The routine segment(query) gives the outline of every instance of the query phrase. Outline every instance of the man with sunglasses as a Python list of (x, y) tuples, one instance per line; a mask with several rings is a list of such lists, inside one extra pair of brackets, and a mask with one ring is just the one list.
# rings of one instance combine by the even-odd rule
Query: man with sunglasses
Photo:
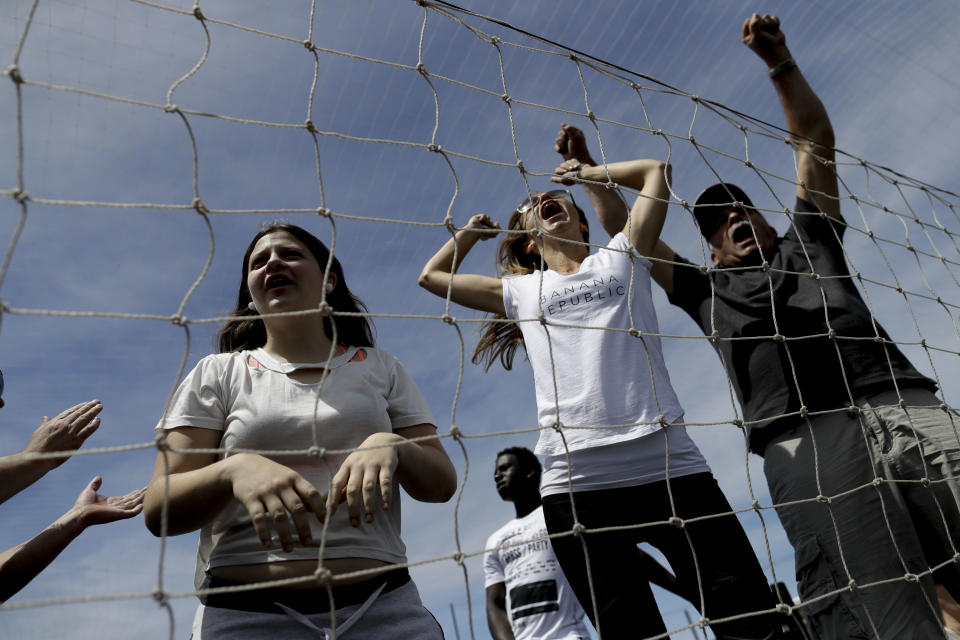
[[(699, 195), (693, 210), (701, 232), (709, 242), (714, 269), (705, 272), (659, 242), (651, 275), (666, 291), (671, 302), (684, 309), (713, 341), (743, 408), (743, 424), (751, 451), (765, 458), (764, 468), (775, 507), (795, 552), (799, 594), (819, 639), (878, 638), (883, 640), (944, 637), (929, 567), (943, 565), (934, 576), (956, 597), (960, 586), (954, 554), (960, 530), (956, 476), (960, 471), (956, 415), (942, 408), (934, 383), (917, 371), (877, 323), (850, 276), (841, 242), (845, 226), (840, 210), (834, 160), (834, 133), (825, 109), (796, 66), (775, 16), (754, 14), (743, 23), (742, 41), (765, 62), (783, 108), (797, 158), (797, 198), (789, 232), (779, 238), (742, 189), (728, 182), (711, 185)], [(597, 212), (614, 226), (626, 214), (614, 204)]]
[[(97, 475), (81, 492), (72, 508), (41, 532), (26, 542), (0, 553), (0, 605), (14, 595), (47, 566), (78, 536), (90, 526), (133, 517), (140, 512), (145, 488), (117, 497), (106, 497), (97, 493), (103, 480)], [(52, 419), (44, 417), (39, 427), (33, 432), (25, 449), (18, 454), (0, 457), (0, 503), (4, 502), (32, 484), (67, 460), (100, 425), (99, 414), (103, 407), (98, 400), (92, 400), (69, 408)], [(63, 457), (37, 458), (31, 456), (63, 452)], [(3, 407), (3, 375), (0, 371), (0, 407)]]

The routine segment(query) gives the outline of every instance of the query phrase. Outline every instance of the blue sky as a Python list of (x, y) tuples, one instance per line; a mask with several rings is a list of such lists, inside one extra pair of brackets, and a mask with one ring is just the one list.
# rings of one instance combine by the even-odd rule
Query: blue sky
[[(325, 135), (319, 138), (320, 178), (313, 139), (303, 127), (245, 124), (199, 113), (288, 126), (305, 123), (315, 60), (305, 47), (311, 4), (292, 0), (277, 9), (246, 1), (199, 3), (207, 16), (288, 38), (284, 40), (209, 22), (211, 53), (198, 72), (175, 89), (171, 101), (188, 113), (199, 155), (198, 193), (208, 208), (216, 242), (210, 270), (183, 308), (192, 321), (228, 313), (236, 292), (242, 250), (261, 223), (280, 217), (332, 239), (330, 222), (306, 211), (323, 204), (336, 213), (336, 249), (352, 287), (375, 314), (436, 316), (432, 319), (377, 317), (378, 344), (403, 360), (428, 398), (442, 433), (449, 431), (462, 352), (456, 331), (438, 320), (445, 303), (416, 287), (417, 272), (449, 233), (440, 225), (448, 210), (459, 225), (479, 211), (503, 220), (527, 189), (515, 164), (519, 155), (536, 190), (558, 163), (551, 143), (563, 120), (585, 129), (597, 160), (601, 143), (609, 161), (645, 156), (672, 160), (675, 197), (691, 201), (714, 173), (743, 185), (761, 208), (792, 206), (793, 159), (782, 139), (753, 124), (745, 137), (734, 114), (699, 108), (689, 95), (702, 96), (774, 125), (784, 125), (779, 105), (761, 62), (738, 41), (743, 19), (754, 11), (779, 13), (792, 53), (831, 114), (839, 148), (853, 157), (839, 170), (846, 189), (862, 199), (843, 203), (850, 263), (865, 276), (864, 291), (893, 339), (915, 344), (903, 348), (922, 371), (948, 382), (957, 378), (957, 309), (892, 287), (959, 304), (957, 268), (936, 258), (959, 259), (955, 236), (910, 221), (914, 217), (960, 232), (956, 195), (933, 201), (915, 188), (891, 186), (883, 171), (864, 170), (859, 157), (951, 192), (960, 193), (954, 146), (960, 135), (960, 83), (955, 78), (960, 17), (949, 2), (707, 2), (463, 2), (465, 6), (636, 72), (640, 92), (584, 66), (582, 85), (575, 62), (548, 46), (473, 17), (466, 23), (502, 40), (503, 77), (496, 49), (442, 14), (408, 1), (318, 2), (311, 41), (323, 49), (414, 67), (421, 58), (438, 95), (417, 71), (320, 51), (311, 119)], [(3, 303), (14, 309), (172, 316), (202, 269), (211, 249), (205, 223), (189, 206), (194, 196), (192, 145), (181, 117), (161, 110), (171, 86), (197, 63), (205, 48), (205, 33), (196, 18), (129, 1), (40, 1), (18, 65), (25, 80), (105, 94), (141, 105), (29, 85), (22, 87), (24, 189), (33, 199), (0, 292)], [(86, 449), (148, 444), (186, 352), (189, 367), (211, 350), (215, 323), (191, 324), (188, 349), (184, 329), (164, 320), (48, 315), (24, 311), (2, 315), (0, 362), (7, 384), (0, 420), (0, 455), (20, 450), (39, 419), (94, 396), (104, 403), (103, 424)], [(529, 365), (487, 374), (467, 362), (454, 415), (468, 452), (445, 440), (465, 484), (457, 520), (462, 551), (480, 553), (487, 536), (513, 513), (495, 494), (491, 474), (496, 450), (535, 443), (533, 434), (479, 436), (531, 428), (536, 415)], [(88, 531), (10, 604), (53, 598), (148, 593), (158, 586), (160, 544), (138, 519)], [(104, 492), (122, 494), (147, 483), (155, 452), (148, 448), (78, 456), (0, 508), (0, 548), (27, 538), (66, 510), (92, 475), (104, 475)], [(664, 335), (663, 347), (674, 385), (692, 423), (723, 423), (735, 414), (717, 357), (692, 322), (657, 291), (654, 300)], [(149, 597), (116, 601), (0, 611), (3, 628), (15, 637), (42, 638), (69, 629), (72, 637), (125, 638), (134, 624), (149, 637), (167, 637), (172, 623)], [(479, 555), (465, 561), (468, 579), (451, 559), (428, 563), (413, 570), (425, 602), (453, 639), (452, 604), (461, 637), (469, 637), (468, 583), (476, 638), (486, 638)], [(759, 458), (745, 455), (742, 438), (731, 425), (690, 428), (735, 508), (749, 507), (752, 497), (769, 506)], [(15, 84), (6, 76), (0, 87), (0, 250), (6, 252), (21, 215), (10, 193), (18, 186)], [(404, 528), (410, 561), (424, 561), (454, 552), (454, 504), (422, 505), (406, 499)], [(768, 572), (793, 585), (792, 552), (771, 510), (766, 510), (766, 538), (755, 514), (741, 518)], [(196, 535), (168, 539), (163, 588), (178, 593), (190, 591)], [(0, 68), (11, 65), (31, 2), (16, 0), (0, 5)], [(663, 238), (689, 259), (702, 259), (702, 247), (689, 213), (672, 206)], [(175, 637), (186, 637), (196, 600), (173, 599)], [(480, 244), (463, 268), (493, 274), (493, 243)], [(452, 307), (465, 336), (467, 359), (476, 341), (477, 313)], [(680, 600), (664, 595), (660, 602), (669, 628), (686, 625)], [(433, 141), (456, 155), (449, 162), (423, 147)], [(765, 171), (770, 189), (742, 162), (747, 156)], [(140, 204), (132, 207), (78, 206), (78, 202)], [(170, 0), (163, 5), (189, 11), (192, 2)], [(599, 131), (584, 116), (588, 104), (599, 120)], [(704, 147), (705, 161), (688, 141), (691, 134)], [(499, 98), (505, 79), (513, 110)], [(783, 231), (787, 220), (773, 213), (770, 222)], [(949, 383), (945, 400), (959, 404)]]

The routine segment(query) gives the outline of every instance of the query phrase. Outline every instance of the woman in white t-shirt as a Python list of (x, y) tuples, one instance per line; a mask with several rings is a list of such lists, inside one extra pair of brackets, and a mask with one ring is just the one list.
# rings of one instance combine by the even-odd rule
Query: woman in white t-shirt
[[(509, 370), (518, 346), (524, 346), (533, 368), (541, 433), (536, 451), (545, 464), (541, 489), (545, 519), (551, 534), (574, 530), (573, 497), (578, 522), (587, 529), (663, 523), (626, 530), (552, 538), (557, 557), (583, 608), (606, 639), (647, 637), (666, 631), (645, 575), (636, 544), (649, 541), (666, 555), (680, 582), (704, 598), (706, 617), (715, 619), (776, 606), (751, 546), (734, 515), (718, 516), (677, 527), (666, 523), (675, 517), (685, 520), (732, 512), (703, 458), (683, 426), (683, 411), (671, 386), (657, 335), (659, 331), (650, 289), (651, 260), (670, 200), (670, 166), (657, 160), (643, 159), (598, 166), (566, 161), (551, 180), (569, 183), (573, 177), (604, 184), (608, 179), (641, 193), (607, 246), (590, 255), (586, 218), (566, 190), (534, 194), (513, 212), (506, 233), (485, 214), (476, 215), (428, 261), (420, 276), (420, 286), (462, 305), (496, 314), (477, 347), (473, 362), (485, 361), (488, 369), (497, 359)], [(504, 233), (497, 252), (503, 277), (456, 273), (459, 263), (476, 242)], [(766, 614), (712, 626), (718, 638), (768, 638), (777, 628), (772, 616)], [(593, 590), (587, 573), (583, 546), (587, 546)]]
[[(288, 579), (282, 587), (203, 595), (194, 623), (192, 639), (288, 637), (325, 637), (333, 627), (361, 637), (443, 638), (440, 627), (422, 604), (406, 569), (391, 568), (407, 561), (400, 533), (400, 484), (415, 500), (445, 502), (456, 490), (456, 472), (437, 438), (430, 409), (406, 370), (392, 355), (374, 348), (370, 326), (364, 316), (332, 315), (328, 312), (361, 312), (365, 307), (348, 289), (340, 263), (315, 236), (294, 225), (273, 224), (256, 235), (246, 251), (234, 317), (219, 332), (219, 353), (203, 358), (179, 386), (156, 429), (164, 438), (144, 504), (147, 525), (155, 535), (175, 535), (201, 529), (197, 587), (205, 589)], [(189, 453), (191, 449), (222, 449), (222, 453)], [(328, 313), (271, 315), (319, 309)]]

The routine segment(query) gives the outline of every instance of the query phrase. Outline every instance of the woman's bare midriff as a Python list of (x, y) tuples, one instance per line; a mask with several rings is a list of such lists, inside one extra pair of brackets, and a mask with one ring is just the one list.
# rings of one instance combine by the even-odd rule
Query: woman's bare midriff
[[(318, 562), (310, 560), (297, 560), (295, 561), (242, 565), (222, 566), (211, 569), (211, 574), (216, 577), (236, 582), (250, 583), (301, 577), (314, 575)], [(323, 565), (335, 576), (334, 586), (351, 584), (369, 579), (375, 575), (363, 575), (337, 579), (336, 576), (379, 567), (390, 566), (388, 562), (367, 558), (339, 558), (326, 560)], [(311, 581), (298, 584), (287, 585), (283, 588), (300, 588), (307, 589), (318, 588), (317, 584)]]

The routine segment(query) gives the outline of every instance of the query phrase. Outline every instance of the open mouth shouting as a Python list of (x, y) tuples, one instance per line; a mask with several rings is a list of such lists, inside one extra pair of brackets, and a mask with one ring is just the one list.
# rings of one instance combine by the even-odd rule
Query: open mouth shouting
[(566, 212), (560, 202), (554, 199), (549, 199), (541, 203), (538, 211), (541, 221), (545, 223), (550, 223), (559, 221), (561, 216), (565, 216)]
[(265, 283), (264, 290), (268, 291), (285, 286), (293, 284), (292, 280), (282, 275), (273, 275), (268, 277)]
[(747, 241), (755, 241), (753, 230), (748, 220), (741, 220), (731, 225), (728, 234), (733, 243), (738, 245)]

